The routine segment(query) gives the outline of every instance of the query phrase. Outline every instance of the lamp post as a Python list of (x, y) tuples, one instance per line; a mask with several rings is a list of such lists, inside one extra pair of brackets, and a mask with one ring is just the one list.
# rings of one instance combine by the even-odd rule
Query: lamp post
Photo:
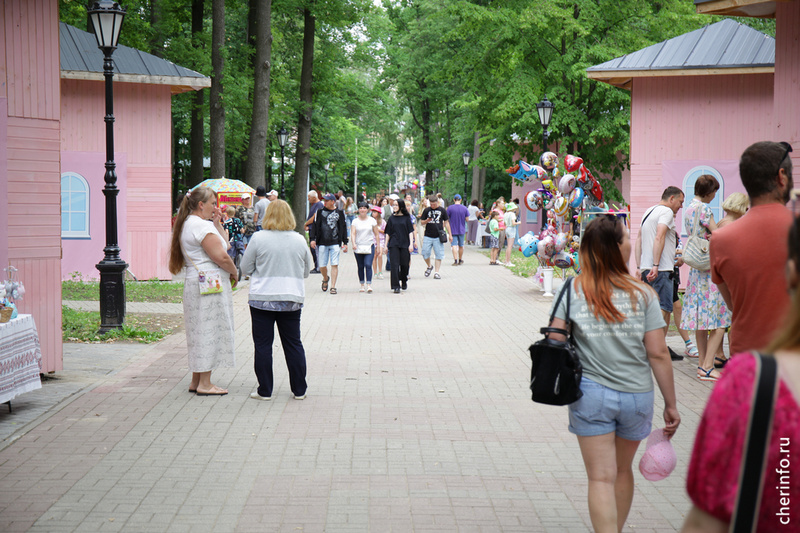
[(325, 177), (324, 193), (327, 193), (328, 183), (328, 172), (330, 168), (330, 164), (329, 162), (324, 165)]
[(120, 29), (126, 13), (118, 3), (110, 0), (99, 0), (88, 11), (98, 45), (104, 56), (105, 96), (106, 156), (103, 193), (106, 201), (106, 243), (103, 260), (95, 266), (100, 273), (100, 285), (99, 289), (101, 318), (100, 333), (122, 328), (126, 311), (125, 298), (124, 273), (128, 266), (121, 258), (118, 242), (116, 198), (120, 190), (116, 187), (117, 177), (115, 170), (113, 126), (114, 121), (113, 106), (113, 89), (112, 82), (114, 65), (112, 55), (118, 44)]
[[(554, 108), (554, 104), (548, 100), (546, 94), (543, 100), (536, 105), (537, 110), (543, 129), (543, 152), (548, 151), (547, 141), (548, 137), (548, 129)], [(547, 216), (543, 209), (542, 216), (542, 229), (546, 229), (547, 220)], [(551, 292), (552, 291), (546, 291), (546, 295)]]
[(554, 104), (548, 100), (546, 94), (543, 100), (536, 105), (537, 110), (543, 129), (543, 152), (548, 150), (547, 142), (549, 133), (548, 130), (554, 108)]
[(434, 179), (432, 181), (431, 186), (431, 190), (427, 192), (430, 194), (434, 194), (435, 192), (435, 185), (438, 181), (438, 180), (440, 173), (440, 169), (437, 168), (433, 170), (433, 175)]
[(279, 145), (281, 149), (281, 199), (285, 201), (284, 171), (284, 162), (285, 146), (287, 142), (288, 138), (288, 133), (283, 126), (278, 130), (277, 134)]
[(465, 203), (467, 202), (466, 195), (467, 188), (468, 170), (468, 166), (471, 156), (470, 152), (465, 152), (462, 154), (462, 158), (464, 165), (465, 170), (464, 185), (464, 191)]

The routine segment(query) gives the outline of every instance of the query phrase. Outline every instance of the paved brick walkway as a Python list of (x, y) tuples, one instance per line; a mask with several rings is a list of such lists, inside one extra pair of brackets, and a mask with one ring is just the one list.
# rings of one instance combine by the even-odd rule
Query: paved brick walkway
[[(529, 400), (527, 347), (545, 322), (550, 303), (530, 281), (512, 276), (507, 269), (488, 266), (488, 260), (469, 247), (462, 267), (442, 266), (443, 279), (423, 278), (423, 259), (413, 255), (409, 291), (396, 296), (389, 291), (389, 279), (374, 282), (374, 294), (359, 294), (352, 254), (344, 255), (337, 296), (319, 291), (320, 275), (310, 276), (302, 326), (309, 367), (308, 399), (293, 401), (280, 348), (276, 352), (276, 388), (271, 403), (248, 399), (255, 387), (245, 290), (235, 295), (237, 324), (236, 368), (214, 372), (214, 382), (231, 390), (224, 398), (202, 398), (188, 393), (185, 338), (181, 333), (117, 359), (118, 367), (78, 386), (41, 416), (12, 432), (0, 451), (0, 531), (326, 531), (337, 532), (436, 531), (589, 531), (586, 480), (576, 440), (567, 430), (566, 409), (534, 404)], [(711, 386), (696, 380), (689, 361), (674, 363), (683, 424), (674, 440), (680, 466), (669, 479), (654, 484), (639, 477), (628, 526), (637, 531), (675, 531), (689, 505), (684, 489), (685, 472), (697, 423)], [(42, 390), (25, 395), (57, 396), (48, 382)], [(676, 349), (683, 344), (677, 337), (668, 339)], [(0, 427), (14, 419), (0, 414)], [(484, 312), (491, 306), (498, 311), (489, 319)], [(115, 354), (116, 345), (106, 345), (109, 354)], [(73, 360), (65, 357), (66, 375)]]

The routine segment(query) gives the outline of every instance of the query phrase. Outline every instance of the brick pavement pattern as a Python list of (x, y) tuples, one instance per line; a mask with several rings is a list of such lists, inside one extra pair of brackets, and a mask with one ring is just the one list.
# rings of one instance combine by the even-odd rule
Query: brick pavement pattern
[[(374, 281), (374, 294), (359, 293), (353, 253), (342, 255), (337, 295), (320, 292), (320, 275), (309, 277), (301, 327), (308, 360), (308, 398), (293, 400), (278, 338), (275, 344), (275, 392), (270, 403), (248, 399), (256, 386), (246, 289), (235, 294), (237, 367), (214, 372), (214, 382), (231, 390), (229, 395), (217, 398), (189, 394), (185, 335), (181, 332), (145, 349), (119, 369), (66, 398), (5, 442), (0, 453), (0, 531), (176, 531), (306, 532), (589, 531), (586, 478), (576, 438), (567, 431), (567, 410), (530, 402), (528, 345), (538, 337), (551, 303), (533, 283), (494, 266), (472, 246), (467, 248), (463, 266), (442, 265), (442, 279), (425, 278), (422, 257), (413, 254), (408, 292), (391, 294), (388, 278)], [(636, 492), (627, 526), (638, 531), (676, 531), (690, 505), (684, 489), (686, 469), (698, 420), (712, 385), (695, 380), (690, 360), (674, 363), (682, 425), (673, 441), (680, 461), (674, 475), (656, 484), (644, 480), (636, 470)], [(663, 426), (661, 399), (657, 392), (655, 426)], [(680, 353), (681, 339), (670, 338), (670, 344)]]

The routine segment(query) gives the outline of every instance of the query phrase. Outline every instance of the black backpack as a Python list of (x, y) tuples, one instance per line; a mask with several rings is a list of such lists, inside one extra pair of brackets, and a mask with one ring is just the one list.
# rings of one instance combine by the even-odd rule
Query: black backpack
[[(542, 327), (540, 331), (546, 337), (529, 347), (532, 362), (530, 388), (532, 392), (532, 401), (550, 405), (568, 405), (580, 399), (583, 394), (580, 388), (582, 373), (582, 366), (578, 355), (573, 343), (569, 318), (570, 306), (570, 287), (572, 278), (568, 278), (560, 292), (552, 313), (548, 327)], [(567, 293), (567, 307), (566, 320), (569, 331), (563, 329), (549, 327), (555, 317), (555, 313), (565, 292)], [(553, 340), (548, 337), (548, 333), (558, 333), (567, 337), (566, 341)]]

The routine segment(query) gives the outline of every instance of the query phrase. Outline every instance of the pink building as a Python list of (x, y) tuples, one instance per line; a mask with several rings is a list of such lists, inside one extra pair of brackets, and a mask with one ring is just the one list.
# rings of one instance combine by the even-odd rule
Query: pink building
[(56, 0), (5, 0), (0, 6), (0, 82), (0, 229), (0, 265), (14, 264), (19, 270), (18, 276), (25, 284), (28, 293), (18, 303), (19, 312), (33, 314), (41, 342), (43, 372), (62, 369), (61, 315), (60, 154), (60, 107), (58, 37), (58, 5)]
[(632, 238), (636, 238), (644, 210), (659, 201), (662, 190), (670, 185), (681, 187), (691, 202), (694, 181), (701, 173), (712, 173), (721, 182), (721, 188), (712, 207), (721, 216), (719, 205), (731, 192), (744, 192), (738, 173), (738, 158), (748, 145), (761, 140), (787, 141), (796, 146), (800, 137), (800, 44), (796, 30), (800, 22), (800, 1), (777, 2), (727, 1), (706, 3), (718, 5), (760, 4), (777, 18), (776, 40), (728, 19), (704, 28), (587, 69), (587, 76), (631, 91), (631, 172), (630, 199), (632, 215)]
[[(104, 104), (102, 56), (92, 35), (58, 23), (58, 0), (5, 0), (0, 6), (0, 162), (0, 265), (14, 264), (28, 292), (18, 304), (20, 312), (34, 315), (43, 353), (42, 372), (63, 370), (61, 331), (61, 279), (76, 270), (86, 277), (98, 277), (94, 265), (102, 259), (105, 242), (103, 182), (105, 154)], [(171, 94), (210, 86), (210, 80), (197, 73), (122, 45), (115, 53), (115, 139), (118, 180), (119, 238), (123, 257), (138, 278), (170, 278), (166, 268), (166, 244), (170, 232), (171, 198)]]
[[(171, 233), (171, 145), (171, 95), (211, 86), (209, 78), (152, 55), (120, 45), (113, 55), (115, 66), (114, 89), (115, 141), (118, 182), (118, 234), (121, 256), (129, 265), (129, 270), (139, 279), (172, 279), (166, 265)], [(60, 269), (62, 278), (67, 280), (74, 271), (86, 278), (100, 278), (95, 265), (102, 259), (105, 242), (105, 200), (103, 196), (105, 151), (103, 57), (92, 35), (61, 22), (60, 28), (61, 88), (61, 180), (62, 198), (61, 229), (63, 256)]]

